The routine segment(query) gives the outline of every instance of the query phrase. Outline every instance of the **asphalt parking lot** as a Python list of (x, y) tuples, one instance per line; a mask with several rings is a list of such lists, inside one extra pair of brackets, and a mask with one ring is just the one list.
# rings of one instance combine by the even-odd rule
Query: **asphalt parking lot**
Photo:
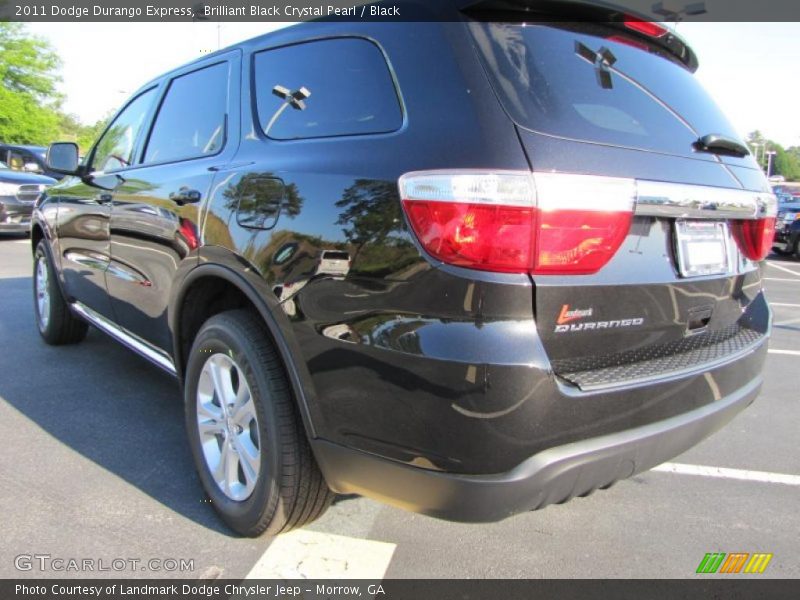
[[(116, 559), (163, 561), (120, 571), (84, 572), (80, 576), (208, 577), (331, 576), (406, 578), (495, 578), (692, 577), (707, 552), (766, 552), (774, 555), (762, 577), (800, 578), (800, 451), (800, 261), (770, 257), (763, 272), (775, 319), (763, 391), (757, 402), (723, 430), (658, 471), (647, 472), (590, 497), (489, 525), (453, 524), (405, 512), (356, 497), (341, 498), (323, 519), (301, 532), (276, 539), (239, 539), (224, 528), (204, 499), (185, 440), (177, 382), (94, 329), (79, 346), (52, 348), (40, 341), (33, 322), (29, 242), (25, 239), (0, 237), (0, 508), (0, 578), (64, 576), (63, 572), (39, 566), (54, 558), (94, 559), (108, 566)], [(182, 571), (168, 559), (193, 561), (192, 568)], [(49, 555), (50, 559), (18, 560), (20, 556)]]

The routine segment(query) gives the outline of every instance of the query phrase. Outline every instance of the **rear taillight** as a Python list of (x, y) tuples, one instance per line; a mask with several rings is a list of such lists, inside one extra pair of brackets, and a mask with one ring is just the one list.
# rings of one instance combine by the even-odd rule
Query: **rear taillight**
[(760, 261), (766, 258), (771, 249), (775, 232), (776, 217), (772, 216), (754, 220), (739, 220), (733, 222), (733, 233), (740, 250), (745, 257), (754, 261)]
[(400, 180), (400, 191), (404, 208), (415, 234), (427, 252), (445, 263), (468, 268), (499, 272), (555, 274), (588, 274), (596, 272), (609, 262), (625, 239), (630, 228), (635, 197), (635, 181), (624, 179), (566, 174), (536, 174), (502, 171), (493, 172), (432, 171), (405, 174)]
[(756, 202), (756, 213), (757, 219), (747, 220), (737, 220), (732, 223), (732, 229), (734, 237), (740, 250), (745, 257), (753, 261), (759, 261), (764, 260), (770, 251), (774, 240), (777, 211), (777, 198), (771, 194), (762, 194)]

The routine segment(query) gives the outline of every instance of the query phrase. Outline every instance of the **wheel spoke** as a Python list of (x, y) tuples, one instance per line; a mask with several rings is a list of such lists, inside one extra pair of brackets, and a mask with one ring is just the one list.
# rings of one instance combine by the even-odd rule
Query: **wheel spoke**
[(245, 404), (238, 409), (232, 416), (235, 423), (245, 429), (247, 429), (252, 421), (256, 420), (255, 406), (251, 398), (248, 398)]
[(210, 373), (212, 378), (217, 399), (222, 409), (224, 414), (228, 414), (228, 406), (234, 402), (236, 396), (232, 384), (230, 358), (226, 361), (216, 360), (217, 356), (210, 358)]
[(229, 492), (229, 488), (227, 485), (227, 480), (226, 476), (227, 472), (227, 464), (229, 460), (230, 448), (227, 442), (223, 441), (220, 450), (219, 460), (212, 474), (215, 481), (220, 487), (223, 492), (227, 494)]
[(254, 486), (257, 479), (260, 467), (260, 452), (252, 443), (249, 436), (249, 432), (245, 432), (235, 438), (234, 441), (246, 480), (248, 488)]
[(214, 404), (211, 399), (206, 398), (202, 399), (198, 398), (197, 409), (198, 407), (198, 419), (211, 420), (220, 422), (224, 420), (224, 416), (222, 408)]
[(226, 443), (227, 455), (225, 469), (225, 478), (228, 491), (235, 496), (238, 496), (238, 488), (240, 484), (239, 477), (239, 458), (238, 454), (230, 444)]
[(250, 389), (246, 382), (241, 378), (239, 382), (239, 387), (236, 393), (235, 401), (231, 409), (231, 415), (236, 419), (240, 412), (248, 403), (252, 405)]
[(210, 420), (206, 421), (198, 422), (198, 427), (201, 438), (201, 442), (204, 442), (203, 438), (206, 438), (222, 434), (226, 430), (223, 424), (215, 420)]

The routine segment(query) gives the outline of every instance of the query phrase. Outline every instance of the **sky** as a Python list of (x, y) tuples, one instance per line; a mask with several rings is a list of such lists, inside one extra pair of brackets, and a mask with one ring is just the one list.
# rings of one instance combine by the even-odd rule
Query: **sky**
[[(47, 38), (61, 55), (63, 63), (61, 91), (66, 95), (65, 110), (77, 115), (82, 122), (90, 124), (116, 109), (134, 91), (149, 79), (206, 53), (287, 25), (267, 22), (229, 23), (188, 22), (177, 23), (29, 23), (29, 31)], [(697, 76), (743, 137), (757, 128), (767, 137), (786, 147), (800, 144), (800, 78), (796, 75), (800, 62), (800, 23), (679, 23), (678, 31), (694, 49), (701, 62)]]

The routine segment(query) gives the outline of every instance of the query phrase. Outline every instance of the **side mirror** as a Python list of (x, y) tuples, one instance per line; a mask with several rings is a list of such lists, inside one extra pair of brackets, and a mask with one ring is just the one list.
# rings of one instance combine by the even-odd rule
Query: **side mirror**
[(77, 144), (70, 142), (58, 142), (50, 145), (47, 152), (46, 159), (47, 168), (52, 171), (66, 175), (73, 175), (77, 174), (79, 165), (79, 153)]
[(40, 166), (36, 163), (34, 162), (24, 163), (23, 170), (26, 172), (34, 173), (38, 173), (42, 171), (41, 170)]

